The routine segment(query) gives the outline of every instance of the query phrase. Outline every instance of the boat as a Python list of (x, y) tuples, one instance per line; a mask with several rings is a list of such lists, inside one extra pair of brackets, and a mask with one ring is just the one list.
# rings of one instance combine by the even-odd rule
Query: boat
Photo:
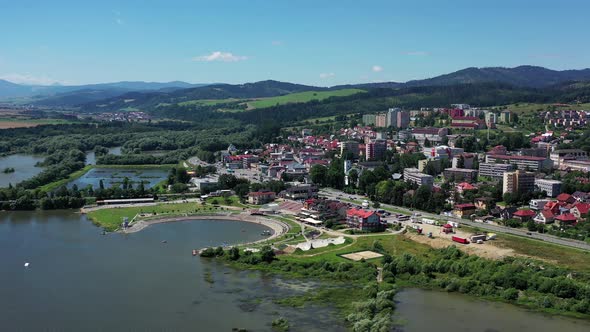
[(197, 255), (197, 251), (198, 250), (194, 249), (192, 251), (192, 256), (196, 256)]

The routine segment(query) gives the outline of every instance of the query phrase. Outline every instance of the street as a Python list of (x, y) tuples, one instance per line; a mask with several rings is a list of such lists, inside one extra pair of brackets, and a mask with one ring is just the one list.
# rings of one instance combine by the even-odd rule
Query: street
[[(474, 227), (491, 232), (498, 233), (505, 233), (560, 245), (585, 250), (590, 251), (590, 244), (581, 241), (559, 237), (552, 235), (533, 232), (529, 235), (527, 230), (513, 228), (502, 226), (483, 223), (448, 216), (444, 216), (416, 210), (412, 211), (408, 208), (381, 203), (380, 205), (382, 209), (393, 209), (409, 215), (416, 213), (420, 213), (420, 217), (435, 219), (444, 219), (448, 221), (454, 221), (467, 226)], [(353, 194), (348, 194), (338, 190), (330, 188), (325, 188), (320, 190), (320, 195), (326, 196), (327, 198), (341, 200), (352, 200), (356, 204), (360, 205), (363, 200), (369, 200), (366, 197)]]

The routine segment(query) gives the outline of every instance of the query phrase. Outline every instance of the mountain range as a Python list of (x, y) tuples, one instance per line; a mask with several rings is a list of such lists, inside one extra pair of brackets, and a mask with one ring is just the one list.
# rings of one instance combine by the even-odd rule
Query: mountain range
[(118, 82), (81, 85), (26, 85), (13, 83), (5, 80), (0, 79), (0, 98), (15, 97), (49, 97), (81, 91), (85, 93), (90, 91), (110, 93), (112, 94), (118, 92), (120, 94), (132, 91), (171, 90), (182, 89), (203, 86), (207, 84), (193, 84), (181, 81), (163, 82), (124, 81)]
[(540, 89), (573, 82), (590, 81), (590, 69), (557, 71), (541, 67), (527, 65), (511, 68), (499, 67), (467, 68), (448, 74), (426, 79), (404, 82), (389, 82), (341, 85), (328, 88), (281, 82), (271, 80), (242, 84), (192, 84), (178, 81), (165, 83), (145, 82), (122, 82), (73, 86), (24, 86), (0, 80), (0, 97), (15, 96), (25, 96), (31, 98), (30, 104), (50, 106), (80, 107), (85, 110), (116, 110), (129, 107), (146, 108), (158, 105), (184, 102), (193, 100), (234, 98), (238, 99), (271, 97), (306, 91), (316, 91), (337, 90), (346, 88), (371, 89), (403, 89), (415, 87), (446, 86), (466, 84), (499, 83), (525, 89)]

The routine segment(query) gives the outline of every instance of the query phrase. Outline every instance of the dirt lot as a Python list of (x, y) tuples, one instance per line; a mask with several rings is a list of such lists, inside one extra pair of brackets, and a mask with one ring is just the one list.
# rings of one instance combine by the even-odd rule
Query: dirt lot
[(355, 261), (359, 261), (362, 259), (366, 259), (364, 260), (381, 257), (384, 255), (375, 252), (369, 251), (361, 251), (363, 252), (359, 252), (342, 255), (342, 257)]
[(19, 128), (32, 127), (37, 126), (40, 124), (38, 123), (34, 123), (28, 122), (22, 121), (24, 122), (18, 121), (0, 121), (0, 129)]
[[(423, 243), (431, 246), (434, 248), (444, 248), (452, 244), (456, 245), (461, 250), (469, 254), (474, 254), (485, 258), (494, 259), (501, 259), (508, 256), (523, 256), (518, 254), (511, 249), (507, 248), (501, 248), (494, 245), (494, 240), (486, 241), (482, 244), (472, 243), (466, 245), (457, 243), (451, 240), (451, 236), (457, 236), (467, 238), (474, 234), (463, 232), (460, 228), (455, 230), (456, 234), (445, 234), (441, 231), (442, 227), (421, 224), (420, 227), (424, 229), (423, 235), (417, 235), (416, 233), (410, 232), (406, 233), (405, 236), (417, 242)], [(427, 235), (431, 231), (434, 238), (430, 239)]]

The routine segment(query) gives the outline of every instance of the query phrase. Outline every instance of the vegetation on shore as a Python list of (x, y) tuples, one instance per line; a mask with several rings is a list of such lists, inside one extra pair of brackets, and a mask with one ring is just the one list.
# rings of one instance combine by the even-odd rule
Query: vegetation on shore
[[(399, 287), (416, 287), (462, 293), (494, 301), (502, 301), (541, 311), (590, 319), (590, 275), (581, 271), (568, 269), (531, 259), (510, 257), (497, 261), (466, 254), (454, 246), (438, 249), (414, 242), (400, 235), (362, 237), (345, 248), (338, 248), (312, 256), (271, 254), (269, 246), (264, 247), (257, 253), (246, 252), (235, 248), (225, 252), (222, 248), (206, 250), (202, 256), (213, 257), (239, 269), (256, 269), (297, 278), (310, 278), (322, 281), (322, 288), (278, 301), (282, 305), (304, 306), (308, 303), (329, 304), (334, 305), (355, 331), (386, 331), (392, 322), (388, 313), (394, 308), (386, 303), (395, 293), (382, 293), (392, 291)], [(341, 258), (340, 254), (370, 249), (383, 254), (383, 258), (366, 261), (354, 262)], [(377, 267), (383, 268), (383, 282), (376, 283)], [(387, 323), (383, 317), (388, 317)]]

